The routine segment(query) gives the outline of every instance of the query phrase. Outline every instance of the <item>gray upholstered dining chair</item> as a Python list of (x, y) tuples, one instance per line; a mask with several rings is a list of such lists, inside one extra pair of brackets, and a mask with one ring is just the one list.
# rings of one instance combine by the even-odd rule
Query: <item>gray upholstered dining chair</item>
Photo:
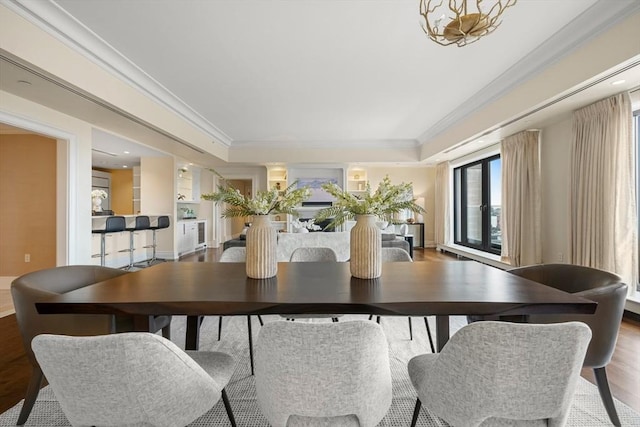
[[(323, 247), (301, 247), (296, 249), (291, 253), (290, 262), (337, 262), (337, 254), (331, 248)], [(338, 318), (343, 314), (298, 314), (296, 315), (281, 315), (281, 317), (291, 320), (306, 318), (331, 318), (333, 322), (338, 322)]]
[[(382, 247), (382, 262), (413, 262), (413, 261), (408, 252), (401, 248), (388, 247), (390, 248)], [(425, 315), (424, 320), (426, 329), (430, 346), (431, 352), (435, 354), (435, 348), (430, 328), (427, 317)], [(410, 340), (413, 340), (412, 321), (411, 317), (407, 317), (410, 335)], [(377, 316), (377, 323), (381, 322), (381, 316)], [(370, 321), (372, 319), (372, 315), (369, 318)]]
[(231, 247), (224, 250), (220, 257), (219, 262), (246, 262), (246, 247)]
[[(34, 302), (72, 291), (95, 283), (113, 278), (128, 273), (125, 271), (107, 267), (90, 265), (64, 266), (41, 270), (25, 274), (13, 280), (10, 288), (16, 313), (16, 317), (26, 355), (33, 368), (25, 399), (17, 422), (19, 426), (26, 422), (39, 393), (43, 380), (43, 374), (32, 350), (31, 341), (37, 334), (49, 333), (71, 335), (101, 335), (116, 332), (133, 330), (133, 322), (129, 319), (107, 315), (71, 314), (39, 314)], [(171, 316), (155, 316), (150, 319), (150, 332), (161, 330), (166, 339), (170, 337)]]
[(91, 337), (75, 337), (45, 334), (36, 336), (32, 342), (33, 351), (55, 394), (66, 416), (72, 425), (128, 425), (142, 423), (158, 426), (185, 426), (208, 411), (222, 398), (231, 423), (235, 427), (235, 422), (226, 393), (224, 389), (234, 372), (234, 361), (228, 354), (215, 352), (184, 352), (170, 341), (154, 334), (137, 332)]
[[(223, 263), (228, 262), (246, 262), (246, 247), (231, 247), (224, 250), (220, 257), (219, 262)], [(250, 360), (251, 372), (253, 376), (254, 370), (253, 343), (251, 316), (247, 315), (248, 336), (249, 344)], [(222, 324), (223, 316), (218, 316), (218, 340), (221, 340)], [(258, 314), (258, 319), (261, 326), (263, 325), (263, 320)]]
[(392, 388), (388, 344), (380, 325), (372, 322), (354, 321), (335, 323), (306, 323), (279, 321), (266, 324), (262, 329), (256, 344), (256, 389), (258, 403), (262, 412), (272, 426), (283, 427), (334, 425), (366, 427), (378, 425), (391, 406)]
[(605, 271), (583, 266), (567, 264), (543, 264), (510, 269), (510, 273), (580, 296), (598, 303), (595, 313), (591, 315), (578, 315), (574, 314), (558, 315), (529, 315), (529, 323), (554, 323), (570, 321), (580, 321), (586, 323), (592, 330), (592, 339), (587, 350), (583, 366), (593, 369), (600, 396), (611, 421), (615, 426), (621, 426), (611, 393), (606, 374), (606, 366), (611, 360), (614, 350), (623, 314), (627, 291), (627, 286), (618, 275)]
[(324, 247), (300, 247), (293, 251), (290, 258), (290, 262), (336, 262), (338, 261), (336, 253), (330, 248)]
[(590, 327), (580, 322), (540, 325), (488, 321), (469, 324), (458, 331), (438, 354), (426, 354), (414, 357), (408, 364), (409, 375), (418, 395), (411, 426), (415, 426), (422, 403), (432, 413), (454, 426), (562, 426), (566, 423), (583, 360), (591, 335)]

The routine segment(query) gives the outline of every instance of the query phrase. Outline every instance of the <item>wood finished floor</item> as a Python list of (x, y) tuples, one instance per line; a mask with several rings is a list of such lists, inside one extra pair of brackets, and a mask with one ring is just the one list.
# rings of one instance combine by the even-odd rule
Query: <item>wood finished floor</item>
[[(607, 367), (607, 371), (613, 395), (636, 411), (640, 412), (640, 344), (640, 323), (629, 319), (624, 319), (619, 334), (616, 348), (612, 361)], [(4, 412), (24, 398), (31, 371), (29, 363), (24, 352), (16, 321), (15, 314), (0, 318), (0, 336), (2, 340), (2, 349), (0, 353), (0, 413)], [(459, 262), (456, 257), (448, 254), (443, 254), (431, 249), (415, 249), (414, 254), (414, 261)], [(209, 249), (183, 257), (179, 261), (194, 262), (210, 262), (219, 260), (221, 250), (215, 249)], [(593, 383), (592, 371), (584, 368), (581, 375)]]

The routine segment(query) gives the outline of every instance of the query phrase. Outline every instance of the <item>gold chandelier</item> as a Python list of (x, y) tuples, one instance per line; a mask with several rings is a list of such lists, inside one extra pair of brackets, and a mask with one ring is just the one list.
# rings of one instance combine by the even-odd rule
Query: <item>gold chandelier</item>
[(516, 4), (516, 0), (497, 0), (493, 5), (482, 10), (482, 0), (475, 0), (475, 11), (469, 11), (468, 3), (472, 0), (448, 0), (448, 10), (455, 15), (441, 28), (442, 21), (447, 19), (444, 12), (446, 8), (442, 6), (444, 0), (435, 6), (431, 6), (432, 0), (420, 0), (420, 13), (425, 22), (423, 29), (430, 39), (443, 46), (454, 44), (461, 47), (476, 41), (481, 37), (491, 33), (500, 25), (499, 19), (505, 9)]

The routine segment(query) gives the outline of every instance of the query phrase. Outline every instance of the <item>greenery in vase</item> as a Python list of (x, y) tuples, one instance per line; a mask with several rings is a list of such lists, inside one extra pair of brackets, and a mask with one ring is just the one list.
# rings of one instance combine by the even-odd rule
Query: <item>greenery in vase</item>
[(298, 215), (295, 208), (301, 205), (303, 201), (310, 197), (312, 191), (307, 187), (297, 188), (297, 181), (293, 183), (284, 190), (279, 190), (275, 188), (267, 191), (259, 191), (251, 198), (241, 194), (239, 190), (232, 187), (223, 176), (214, 170), (209, 169), (221, 179), (216, 192), (201, 195), (201, 199), (225, 203), (228, 205), (222, 213), (222, 217), (243, 217), (257, 215), (266, 215), (280, 213)]
[(336, 199), (331, 207), (321, 209), (315, 217), (316, 222), (332, 219), (328, 227), (336, 227), (342, 225), (346, 220), (354, 219), (356, 215), (374, 215), (384, 221), (392, 221), (393, 215), (404, 210), (409, 210), (417, 214), (426, 212), (423, 208), (415, 203), (415, 199), (411, 197), (413, 192), (411, 183), (392, 184), (387, 175), (372, 194), (369, 182), (367, 182), (364, 193), (352, 194), (333, 183), (325, 183), (321, 187)]

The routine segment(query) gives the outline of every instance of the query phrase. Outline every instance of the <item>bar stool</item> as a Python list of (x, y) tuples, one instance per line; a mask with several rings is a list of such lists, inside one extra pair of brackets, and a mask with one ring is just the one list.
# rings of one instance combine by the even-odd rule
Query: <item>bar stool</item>
[(111, 216), (106, 219), (106, 224), (104, 229), (92, 229), (92, 234), (101, 234), (101, 246), (100, 253), (92, 255), (92, 258), (101, 257), (101, 266), (105, 266), (105, 256), (109, 254), (106, 253), (106, 246), (105, 242), (106, 234), (115, 233), (125, 231), (126, 225), (125, 218), (122, 216)]
[(146, 262), (150, 265), (157, 260), (156, 255), (156, 249), (157, 245), (156, 238), (156, 231), (159, 230), (169, 228), (170, 224), (170, 220), (168, 216), (159, 216), (157, 219), (157, 224), (148, 228), (153, 231), (153, 244), (144, 246), (144, 248), (153, 248), (152, 254), (152, 258)]
[(129, 264), (123, 268), (130, 269), (134, 267), (134, 253), (135, 249), (134, 244), (134, 233), (137, 231), (150, 229), (150, 221), (148, 216), (135, 216), (135, 223), (133, 227), (126, 227), (125, 230), (130, 232), (130, 245), (128, 249), (119, 250), (122, 252), (129, 252)]

